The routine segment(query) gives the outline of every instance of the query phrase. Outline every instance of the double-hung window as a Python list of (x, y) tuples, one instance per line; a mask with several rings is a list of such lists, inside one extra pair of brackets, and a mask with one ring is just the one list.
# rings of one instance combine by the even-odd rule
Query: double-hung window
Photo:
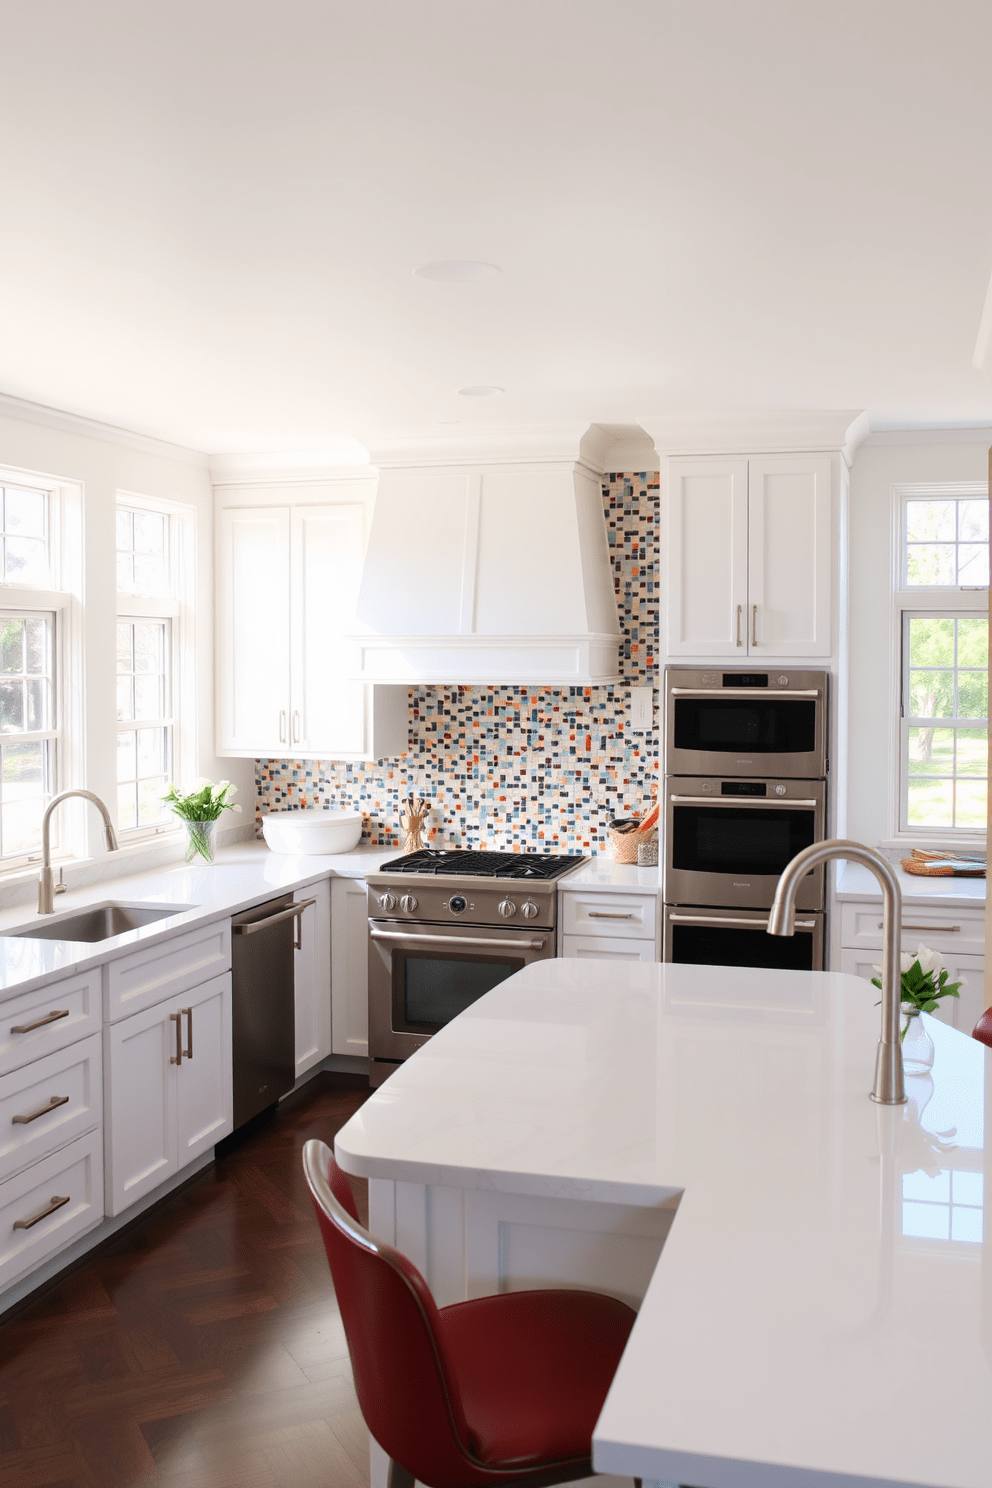
[(184, 619), (183, 597), (188, 525), (178, 514), (141, 499), (121, 496), (116, 515), (117, 550), (117, 811), (119, 832), (136, 836), (160, 832), (172, 826), (175, 818), (161, 799), (171, 781), (180, 776), (189, 745), (190, 729), (181, 727), (183, 693), (189, 689), (191, 670), (187, 663), (188, 624)]
[(987, 801), (989, 504), (984, 486), (905, 488), (897, 491), (899, 518), (899, 577), (896, 601), (900, 654), (899, 831), (936, 840), (985, 834)]

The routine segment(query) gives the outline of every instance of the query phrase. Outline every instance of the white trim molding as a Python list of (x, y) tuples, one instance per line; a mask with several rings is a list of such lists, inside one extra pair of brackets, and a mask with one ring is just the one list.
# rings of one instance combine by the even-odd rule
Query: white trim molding
[(102, 442), (130, 448), (146, 453), (209, 469), (210, 459), (205, 453), (187, 448), (153, 436), (125, 429), (82, 415), (31, 402), (8, 394), (0, 393), (0, 416), (41, 425)]
[(867, 418), (861, 409), (807, 411), (771, 411), (749, 414), (737, 411), (719, 415), (659, 415), (640, 417), (637, 422), (652, 436), (659, 457), (683, 455), (815, 452), (849, 452), (848, 463), (858, 445), (868, 432)]

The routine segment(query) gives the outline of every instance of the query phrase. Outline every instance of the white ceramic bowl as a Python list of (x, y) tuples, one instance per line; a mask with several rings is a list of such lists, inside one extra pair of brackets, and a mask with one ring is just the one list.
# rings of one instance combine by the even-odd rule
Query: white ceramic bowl
[(270, 849), (277, 853), (298, 854), (326, 854), (347, 852), (356, 847), (361, 837), (363, 818), (360, 812), (313, 808), (302, 810), (272, 813), (262, 817), (263, 836)]

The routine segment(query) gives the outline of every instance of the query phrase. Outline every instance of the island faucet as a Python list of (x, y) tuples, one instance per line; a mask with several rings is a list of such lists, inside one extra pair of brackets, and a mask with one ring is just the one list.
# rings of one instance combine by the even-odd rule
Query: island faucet
[(897, 1105), (905, 1103), (906, 1098), (899, 1023), (902, 991), (900, 942), (901, 920), (901, 890), (893, 868), (880, 854), (862, 844), (847, 839), (830, 839), (805, 848), (792, 859), (779, 878), (768, 922), (767, 933), (782, 936), (795, 934), (795, 899), (800, 881), (813, 868), (831, 859), (842, 859), (859, 863), (871, 871), (881, 885), (883, 906), (883, 936), (881, 990), (881, 1036), (877, 1047), (874, 1083), (871, 1098), (880, 1104)]
[(106, 805), (96, 794), (84, 789), (69, 789), (54, 796), (46, 808), (42, 820), (42, 865), (39, 883), (39, 914), (54, 914), (54, 896), (65, 891), (64, 883), (54, 884), (51, 863), (50, 830), (50, 818), (55, 807), (68, 798), (78, 796), (90, 801), (97, 807), (103, 817), (108, 851), (118, 850), (117, 836)]

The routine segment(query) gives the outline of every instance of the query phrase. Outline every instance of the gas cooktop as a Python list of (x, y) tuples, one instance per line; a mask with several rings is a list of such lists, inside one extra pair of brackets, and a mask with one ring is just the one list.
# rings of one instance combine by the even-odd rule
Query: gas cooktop
[(378, 873), (412, 874), (437, 876), (444, 875), (519, 880), (554, 880), (586, 861), (583, 856), (460, 850), (425, 849), (382, 864)]

